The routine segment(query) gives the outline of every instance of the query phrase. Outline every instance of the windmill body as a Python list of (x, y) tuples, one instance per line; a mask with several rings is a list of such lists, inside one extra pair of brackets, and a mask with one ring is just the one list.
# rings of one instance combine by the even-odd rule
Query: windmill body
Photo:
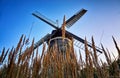
[[(62, 37), (62, 30), (59, 29), (59, 30), (54, 30), (52, 31), (52, 34), (54, 34), (53, 36), (51, 37), (51, 39), (49, 40), (49, 45), (51, 48), (53, 46), (56, 44), (58, 48), (58, 49), (60, 52), (65, 52), (67, 48), (71, 48), (72, 42), (71, 40), (72, 40), (72, 37), (69, 34), (65, 34), (65, 38)], [(55, 33), (55, 34), (54, 33)]]

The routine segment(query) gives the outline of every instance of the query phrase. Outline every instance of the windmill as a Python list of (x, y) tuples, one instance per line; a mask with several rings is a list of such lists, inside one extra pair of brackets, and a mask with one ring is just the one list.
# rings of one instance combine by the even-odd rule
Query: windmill
[[(61, 44), (61, 42), (64, 37), (64, 44), (66, 44), (70, 42), (71, 40), (71, 38), (73, 38), (79, 42), (83, 44), (85, 44), (85, 40), (77, 36), (66, 30), (65, 31), (65, 27), (69, 28), (83, 16), (87, 11), (88, 10), (82, 9), (80, 10), (67, 20), (65, 20), (65, 15), (64, 17), (62, 26), (60, 27), (57, 26), (57, 23), (54, 22), (49, 19), (38, 12), (37, 11), (31, 14), (34, 16), (46, 23), (56, 29), (54, 30), (53, 30), (51, 34), (48, 34), (46, 35), (37, 42), (34, 44), (34, 49), (35, 49), (40, 46), (43, 42), (50, 42), (50, 45), (52, 45), (56, 42), (54, 41), (57, 40), (57, 42), (60, 46)], [(96, 45), (96, 51), (102, 53), (102, 50), (98, 47)], [(92, 44), (88, 42), (87, 43), (88, 47), (92, 48)]]

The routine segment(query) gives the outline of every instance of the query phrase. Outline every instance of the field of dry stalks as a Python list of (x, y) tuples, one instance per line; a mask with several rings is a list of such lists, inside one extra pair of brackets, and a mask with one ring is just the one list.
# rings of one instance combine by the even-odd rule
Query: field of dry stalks
[(73, 48), (67, 48), (66, 52), (59, 52), (57, 47), (55, 46), (51, 48), (48, 47), (47, 51), (44, 49), (46, 49), (46, 45), (43, 44), (42, 54), (40, 56), (38, 49), (34, 51), (33, 50), (34, 44), (34, 39), (30, 47), (25, 47), (26, 43), (26, 40), (24, 36), (22, 35), (16, 47), (17, 48), (8, 49), (7, 51), (4, 47), (0, 56), (0, 78), (120, 78), (120, 51), (114, 38), (113, 39), (115, 46), (118, 52), (118, 55), (117, 60), (115, 57), (113, 62), (112, 60), (109, 51), (107, 50), (101, 45), (102, 46), (103, 54), (105, 55), (107, 63), (106, 61), (106, 63), (99, 59), (98, 58), (93, 38), (92, 39), (92, 49), (93, 50), (89, 51), (87, 46), (87, 42), (85, 42), (85, 60), (83, 60), (81, 52), (79, 56), (79, 60), (78, 62), (74, 51)]

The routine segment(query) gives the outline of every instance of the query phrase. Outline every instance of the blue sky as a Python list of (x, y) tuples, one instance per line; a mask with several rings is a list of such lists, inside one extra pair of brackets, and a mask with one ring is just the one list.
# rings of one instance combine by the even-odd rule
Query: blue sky
[[(51, 32), (54, 29), (48, 25), (40, 20), (33, 16), (32, 17), (32, 12), (37, 11), (38, 11), (47, 17), (54, 21), (59, 20), (59, 26), (61, 26), (62, 22), (63, 16), (66, 15), (66, 19), (70, 18), (72, 15), (82, 8), (84, 8), (88, 10), (86, 14), (69, 29), (66, 29), (69, 31), (73, 33), (82, 38), (88, 37), (87, 38), (87, 39), (90, 43), (91, 39), (91, 38), (93, 35), (96, 43), (99, 47), (100, 42), (103, 43), (104, 46), (108, 48), (112, 51), (116, 51), (112, 40), (112, 34), (116, 39), (119, 44), (120, 42), (119, 43), (120, 37), (120, 32), (119, 34), (120, 28), (120, 0), (0, 0), (0, 51), (1, 51), (3, 47), (10, 48), (13, 46), (17, 46), (16, 45), (18, 42), (21, 35), (24, 34), (28, 37), (30, 29), (33, 23), (32, 33), (31, 31), (30, 39), (31, 41), (34, 37), (35, 38), (35, 42), (37, 41), (46, 34)], [(114, 53), (115, 55), (117, 54), (115, 53)]]

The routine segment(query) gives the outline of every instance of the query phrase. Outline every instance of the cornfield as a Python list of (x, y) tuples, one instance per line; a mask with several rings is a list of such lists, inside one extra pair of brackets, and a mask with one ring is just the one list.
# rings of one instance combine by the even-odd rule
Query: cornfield
[(104, 49), (103, 45), (101, 45), (103, 52), (107, 62), (103, 62), (102, 60), (98, 58), (96, 50), (95, 45), (94, 39), (92, 37), (92, 50), (89, 50), (87, 45), (87, 41), (85, 39), (85, 60), (83, 60), (81, 52), (79, 52), (79, 59), (77, 60), (75, 52), (72, 45), (72, 48), (67, 48), (66, 52), (59, 52), (58, 47), (57, 49), (56, 45), (51, 48), (48, 46), (46, 51), (46, 46), (47, 45), (43, 44), (42, 54), (40, 55), (38, 49), (34, 51), (33, 49), (34, 47), (34, 38), (33, 40), (30, 47), (25, 47), (26, 43), (26, 38), (22, 35), (16, 47), (17, 48), (8, 49), (7, 51), (4, 47), (3, 49), (0, 56), (0, 78), (120, 78), (120, 50), (114, 38), (115, 37), (112, 37), (116, 48), (118, 52), (118, 56), (116, 60), (116, 57), (113, 62), (110, 55), (110, 54), (108, 50)]

